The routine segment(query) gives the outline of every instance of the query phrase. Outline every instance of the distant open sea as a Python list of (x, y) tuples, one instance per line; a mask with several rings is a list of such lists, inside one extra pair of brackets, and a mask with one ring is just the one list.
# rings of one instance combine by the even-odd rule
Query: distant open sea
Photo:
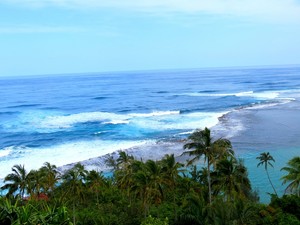
[[(47, 75), (32, 77), (24, 77), (0, 78), (0, 179), (11, 172), (11, 167), (16, 164), (24, 164), (28, 170), (38, 168), (46, 161), (60, 166), (113, 152), (122, 149), (126, 149), (139, 146), (154, 144), (158, 141), (174, 141), (186, 138), (189, 133), (197, 128), (211, 127), (215, 135), (233, 139), (233, 144), (239, 157), (244, 158), (249, 170), (254, 187), (259, 187), (260, 180), (255, 178), (265, 176), (263, 168), (256, 170), (258, 174), (251, 174), (251, 168), (256, 168), (256, 158), (261, 151), (267, 150), (276, 155), (278, 151), (284, 151), (286, 156), (284, 163), (292, 156), (300, 153), (300, 135), (295, 143), (283, 143), (271, 133), (277, 131), (260, 125), (249, 111), (258, 112), (275, 107), (279, 116), (285, 117), (284, 110), (294, 103), (293, 109), (299, 109), (300, 87), (300, 67), (282, 67), (278, 68), (239, 68), (155, 71), (54, 75)], [(285, 135), (295, 135), (296, 128), (300, 128), (300, 121), (297, 120), (291, 123), (294, 127)], [(244, 133), (251, 136), (254, 132), (257, 136), (250, 140), (240, 135)], [(256, 130), (248, 130), (246, 125), (252, 122), (252, 127), (258, 125)], [(261, 187), (260, 192), (271, 191), (271, 187), (265, 190)], [(275, 171), (272, 178), (279, 179)], [(257, 138), (264, 136), (265, 142)], [(279, 188), (280, 181), (276, 181)]]

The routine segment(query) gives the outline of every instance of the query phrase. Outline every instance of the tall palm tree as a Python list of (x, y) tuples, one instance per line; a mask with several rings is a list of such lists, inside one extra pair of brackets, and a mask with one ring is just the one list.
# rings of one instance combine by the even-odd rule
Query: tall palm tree
[(134, 179), (132, 184), (131, 191), (132, 191), (138, 195), (139, 195), (142, 200), (142, 202), (144, 210), (144, 216), (146, 217), (149, 207), (150, 203), (160, 204), (163, 199), (164, 195), (163, 194), (163, 188), (164, 180), (162, 174), (162, 168), (160, 164), (152, 160), (148, 160), (146, 163), (142, 164), (142, 166), (138, 170), (134, 172), (133, 177)]
[(268, 170), (268, 165), (272, 167), (273, 167), (273, 163), (272, 165), (271, 161), (275, 162), (274, 158), (271, 156), (269, 152), (263, 152), (265, 153), (261, 153), (256, 159), (260, 160), (260, 161), (257, 165), (258, 168), (260, 165), (264, 165), (265, 170), (267, 174), (268, 179), (273, 189), (275, 194), (276, 194), (277, 197), (278, 195), (274, 187), (272, 182), (271, 181)]
[(173, 196), (174, 211), (175, 219), (177, 219), (177, 215), (176, 196), (175, 188), (176, 184), (177, 181), (180, 176), (179, 175), (179, 169), (184, 166), (183, 165), (175, 160), (174, 154), (170, 154), (172, 155), (165, 155), (165, 156), (161, 161), (162, 165), (163, 179), (170, 189)]
[(133, 156), (128, 155), (125, 151), (119, 151), (119, 156), (116, 161), (116, 166), (117, 168), (115, 172), (115, 175), (118, 187), (119, 187), (123, 189), (127, 189), (129, 195), (129, 190), (132, 185), (134, 185), (132, 183), (134, 171), (139, 169), (139, 164), (141, 164), (141, 162), (136, 161)]
[(92, 170), (87, 173), (86, 180), (87, 187), (88, 187), (90, 191), (96, 193), (96, 198), (98, 206), (99, 206), (99, 197), (100, 187), (106, 185), (105, 182), (104, 177), (101, 171), (100, 173), (94, 170)]
[(289, 159), (288, 165), (287, 167), (283, 167), (281, 170), (288, 172), (288, 174), (282, 177), (283, 183), (284, 184), (288, 182), (290, 182), (286, 189), (286, 191), (289, 191), (295, 193), (299, 196), (300, 196), (300, 157), (295, 157), (290, 160)]
[(76, 223), (75, 216), (75, 209), (76, 201), (79, 199), (83, 199), (84, 191), (83, 187), (84, 188), (87, 172), (84, 167), (84, 166), (79, 163), (77, 163), (74, 167), (67, 171), (62, 177), (64, 182), (63, 185), (65, 186), (67, 190), (67, 194), (70, 198), (72, 200), (73, 212), (73, 225), (77, 224)]
[(8, 190), (8, 194), (11, 195), (18, 191), (21, 198), (23, 198), (25, 193), (25, 191), (28, 186), (28, 174), (24, 167), (24, 165), (14, 165), (12, 168), (13, 173), (8, 174), (4, 179), (5, 184), (7, 182), (9, 182), (0, 188), (3, 190), (9, 189)]
[(203, 129), (205, 130), (197, 130), (191, 134), (188, 138), (189, 142), (184, 145), (184, 149), (193, 149), (182, 154), (188, 154), (194, 157), (187, 164), (190, 165), (204, 157), (204, 162), (207, 162), (207, 178), (208, 184), (209, 200), (210, 205), (212, 201), (211, 178), (210, 174), (211, 170), (210, 168), (212, 164), (216, 164), (217, 161), (228, 156), (229, 155), (233, 155), (232, 146), (230, 141), (226, 139), (221, 138), (214, 141), (208, 128)]
[(152, 192), (151, 196), (152, 196), (155, 203), (159, 203), (163, 200), (164, 196), (163, 190), (163, 186), (165, 182), (162, 172), (162, 168), (160, 164), (161, 163), (156, 162), (152, 160), (147, 160), (147, 161), (145, 164), (146, 172), (148, 176), (150, 183), (149, 181), (150, 186), (150, 190), (148, 191)]

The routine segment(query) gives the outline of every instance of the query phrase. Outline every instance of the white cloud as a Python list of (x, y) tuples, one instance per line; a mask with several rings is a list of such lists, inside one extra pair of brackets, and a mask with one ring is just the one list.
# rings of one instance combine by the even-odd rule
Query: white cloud
[(144, 12), (182, 13), (195, 14), (203, 13), (207, 14), (237, 16), (247, 17), (272, 21), (295, 21), (300, 20), (300, 3), (296, 0), (1, 0), (9, 4), (23, 5), (31, 7), (63, 7), (76, 9), (93, 8), (91, 9), (104, 8), (113, 8), (129, 10), (136, 10)]

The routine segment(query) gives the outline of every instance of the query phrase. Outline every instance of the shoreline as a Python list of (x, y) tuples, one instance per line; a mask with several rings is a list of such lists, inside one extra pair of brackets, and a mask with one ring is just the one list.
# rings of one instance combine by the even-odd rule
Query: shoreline
[[(284, 187), (279, 180), (283, 173), (280, 170), (292, 156), (300, 154), (300, 126), (294, 121), (300, 121), (300, 116), (299, 112), (300, 106), (300, 97), (285, 104), (281, 103), (274, 105), (269, 104), (263, 107), (245, 107), (237, 108), (223, 115), (218, 118), (219, 122), (214, 126), (210, 128), (212, 132), (212, 136), (216, 138), (226, 138), (230, 140), (233, 146), (236, 156), (243, 159), (248, 170), (253, 190), (259, 190), (260, 200), (263, 203), (268, 203), (270, 196), (267, 194), (270, 190), (268, 181), (265, 179), (265, 171), (261, 168), (257, 168), (257, 162), (256, 157), (262, 152), (269, 151), (274, 157), (276, 161), (274, 168), (270, 168), (269, 172), (272, 180), (275, 184), (275, 187), (280, 195), (284, 193)], [(161, 140), (154, 142), (150, 142), (143, 145), (121, 150), (124, 151), (138, 159), (145, 161), (149, 159), (155, 160), (159, 160), (167, 154), (173, 154), (178, 162), (185, 163), (189, 156), (180, 156), (184, 150), (183, 147), (186, 139), (182, 136), (177, 139)], [(92, 170), (101, 171), (105, 173), (109, 173), (113, 170), (105, 164), (105, 160), (110, 154), (116, 160), (118, 156), (118, 150), (114, 152), (85, 160), (67, 164), (62, 166), (58, 166), (58, 170), (63, 173), (78, 163), (84, 165), (87, 170)], [(0, 183), (4, 183), (1, 178)]]
[[(181, 155), (183, 151), (184, 140), (179, 140), (175, 141), (156, 141), (155, 145), (151, 144), (146, 144), (142, 146), (133, 147), (128, 149), (123, 149), (119, 151), (124, 151), (128, 154), (139, 160), (145, 161), (150, 159), (153, 160), (159, 160), (163, 158), (167, 154), (173, 154), (178, 161), (182, 162), (187, 158)], [(113, 169), (106, 165), (105, 161), (108, 156), (112, 156), (115, 160), (118, 158), (118, 154), (119, 150), (114, 152), (110, 153), (96, 157), (85, 160), (72, 163), (68, 164), (58, 167), (61, 173), (62, 172), (66, 171), (74, 166), (75, 164), (80, 163), (85, 166), (88, 171), (93, 169), (97, 171), (109, 172)]]
[[(257, 117), (267, 114), (274, 114), (271, 112), (276, 110), (285, 111), (287, 107), (295, 111), (295, 105), (300, 105), (298, 98), (293, 100), (280, 102), (276, 104), (271, 102), (263, 105), (251, 105), (234, 109), (231, 111), (225, 113), (218, 118), (218, 123), (210, 128), (212, 132), (212, 136), (218, 138), (222, 137), (228, 139), (232, 142), (233, 148), (237, 156), (243, 158), (243, 155), (249, 151), (257, 149), (256, 143), (252, 143), (251, 146), (244, 148), (247, 143), (249, 146), (250, 141), (244, 141), (249, 136), (249, 132), (255, 128), (255, 122), (250, 120), (261, 120)], [(124, 151), (138, 159), (145, 161), (149, 159), (158, 160), (162, 158), (167, 154), (173, 154), (178, 161), (182, 163), (186, 161), (188, 157), (180, 156), (184, 150), (183, 147), (185, 141), (185, 138), (177, 139), (171, 141), (167, 141), (159, 140), (154, 143), (147, 143), (144, 145), (116, 151), (103, 155), (85, 160), (75, 162), (57, 167), (63, 172), (73, 167), (75, 164), (80, 163), (86, 167), (86, 169), (90, 170), (94, 169), (99, 171), (108, 172), (113, 169), (106, 165), (105, 161), (108, 156), (113, 156), (114, 159), (117, 159), (119, 151)], [(268, 124), (272, 123), (272, 117), (268, 116), (264, 116), (270, 120), (262, 121), (261, 127), (265, 125), (267, 127)], [(284, 121), (280, 123), (284, 125)]]
[[(270, 152), (275, 159), (274, 168), (270, 167), (269, 170), (270, 177), (280, 195), (284, 194), (285, 187), (281, 182), (280, 178), (284, 175), (280, 170), (291, 158), (300, 154), (300, 124), (296, 122), (300, 120), (300, 116), (299, 112), (300, 106), (300, 97), (295, 100), (285, 104), (270, 105), (266, 107), (246, 107), (234, 110), (221, 116), (217, 125), (211, 127), (213, 137), (220, 138), (218, 137), (227, 138), (231, 141), (234, 150), (237, 157), (242, 159), (247, 167), (253, 190), (257, 190), (260, 197), (260, 202), (267, 203), (271, 200), (267, 192), (270, 192), (271, 188), (263, 168), (258, 168), (256, 157), (263, 152)], [(189, 156), (181, 156), (185, 139), (175, 141), (157, 141), (155, 145), (150, 144), (123, 150), (137, 159), (147, 160), (149, 159), (156, 160), (160, 159), (166, 154), (174, 154), (177, 161), (185, 163)], [(81, 161), (80, 162), (88, 169), (93, 169), (105, 172), (110, 172), (113, 170), (105, 165), (105, 159), (109, 154)], [(59, 167), (61, 171), (65, 171), (73, 166), (78, 162)], [(117, 152), (110, 153), (116, 160), (117, 156)]]

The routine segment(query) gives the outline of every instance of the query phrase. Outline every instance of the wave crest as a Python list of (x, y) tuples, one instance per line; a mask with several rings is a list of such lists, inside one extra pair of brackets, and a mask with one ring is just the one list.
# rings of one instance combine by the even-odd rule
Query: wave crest
[(213, 93), (205, 92), (206, 93), (201, 92), (187, 93), (180, 94), (183, 95), (194, 97), (226, 97), (230, 96), (241, 97), (250, 97), (262, 100), (265, 99), (274, 99), (279, 97), (280, 93), (278, 92), (267, 91), (263, 92), (245, 91), (245, 92), (227, 93)]

